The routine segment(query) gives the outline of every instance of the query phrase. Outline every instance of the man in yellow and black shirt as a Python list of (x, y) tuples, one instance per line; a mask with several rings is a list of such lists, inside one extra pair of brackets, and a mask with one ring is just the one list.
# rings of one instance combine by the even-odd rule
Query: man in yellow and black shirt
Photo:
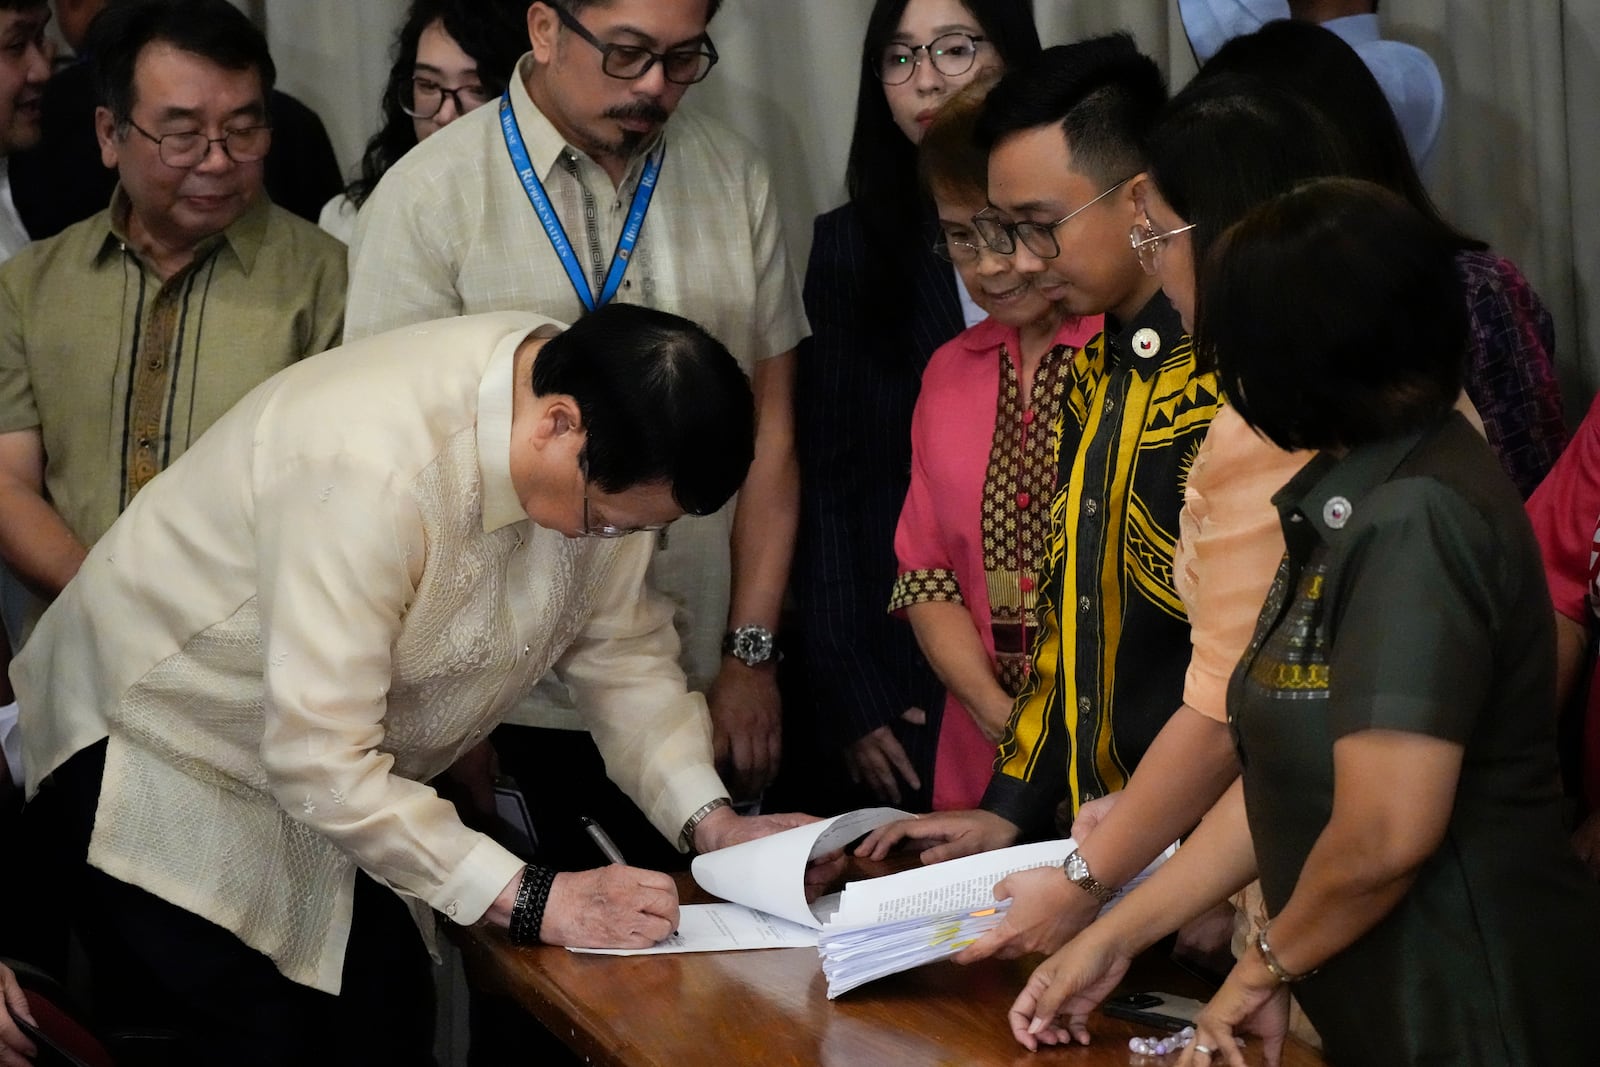
[(1069, 818), (1082, 804), (1121, 787), (1181, 699), (1190, 650), (1188, 621), (1173, 584), (1172, 563), (1187, 472), (1219, 403), (1214, 375), (1200, 372), (1178, 315), (1129, 249), (1129, 232), (1144, 221), (1140, 192), (1148, 180), (1140, 147), (1167, 95), (1159, 69), (1122, 34), (1054, 48), (999, 82), (986, 102), (978, 136), (989, 145), (989, 208), (974, 220), (981, 234), (1044, 294), (1078, 315), (1105, 314), (1105, 329), (1084, 348), (1074, 366), (1060, 440), (1078, 442), (1059, 457), (1058, 487), (1051, 505), (1052, 543), (1040, 590), (1040, 633), (1033, 645), (1030, 680), (1016, 703), (980, 811), (931, 815), (878, 833), (868, 847), (880, 852), (902, 837), (935, 844), (922, 856), (928, 863), (1050, 834), (1058, 805)]

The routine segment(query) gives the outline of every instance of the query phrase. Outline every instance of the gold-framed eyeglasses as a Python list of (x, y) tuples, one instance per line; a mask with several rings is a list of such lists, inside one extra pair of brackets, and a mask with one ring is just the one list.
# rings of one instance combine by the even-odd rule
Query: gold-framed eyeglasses
[(1135, 225), (1130, 232), (1130, 244), (1143, 270), (1150, 275), (1156, 274), (1159, 266), (1161, 249), (1168, 240), (1194, 229), (1196, 224), (1192, 223), (1163, 232), (1157, 232), (1150, 220), (1146, 219), (1144, 223)]
[(917, 54), (922, 52), (936, 71), (948, 77), (955, 77), (967, 73), (975, 63), (979, 45), (987, 40), (984, 36), (955, 32), (942, 35), (924, 45), (911, 45), (898, 42), (887, 45), (879, 52), (873, 65), (874, 73), (885, 86), (902, 84), (911, 78), (922, 59)]
[(703, 36), (694, 44), (681, 46), (665, 52), (655, 52), (641, 46), (602, 42), (570, 12), (565, 9), (565, 0), (542, 0), (552, 7), (563, 24), (601, 53), (603, 73), (622, 80), (636, 80), (644, 76), (657, 62), (661, 63), (666, 81), (686, 85), (702, 81), (720, 58), (710, 38)]
[(267, 124), (224, 130), (223, 136), (212, 138), (199, 131), (190, 131), (156, 136), (129, 119), (126, 124), (157, 145), (158, 156), (163, 163), (176, 169), (187, 169), (198, 165), (209, 155), (212, 145), (221, 144), (225, 154), (235, 163), (244, 164), (257, 162), (265, 158), (271, 146), (272, 127)]
[(658, 532), (670, 526), (669, 522), (647, 524), (636, 526), (620, 526), (605, 522), (592, 521), (589, 494), (588, 465), (586, 455), (580, 452), (578, 459), (579, 468), (583, 483), (583, 499), (582, 536), (587, 538), (614, 539), (642, 532)]
[(483, 105), (498, 96), (500, 92), (479, 84), (471, 84), (449, 89), (429, 77), (417, 75), (402, 83), (399, 93), (399, 107), (408, 116), (419, 119), (431, 119), (441, 111), (446, 97), (452, 101), (458, 115), (462, 115)]
[(1134, 176), (1130, 175), (1104, 190), (1082, 206), (1052, 222), (1046, 223), (1005, 221), (994, 207), (987, 208), (973, 217), (974, 228), (990, 248), (1002, 254), (1013, 254), (1019, 242), (1040, 259), (1053, 259), (1060, 255), (1061, 249), (1055, 231), (1127, 184)]

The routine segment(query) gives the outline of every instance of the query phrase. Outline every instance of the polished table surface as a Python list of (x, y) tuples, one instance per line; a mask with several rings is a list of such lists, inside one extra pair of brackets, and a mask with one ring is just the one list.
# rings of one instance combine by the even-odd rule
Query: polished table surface
[[(1097, 1016), (1092, 1026), (1095, 1044), (1029, 1053), (1011, 1037), (1004, 1015), (1037, 960), (989, 961), (967, 967), (938, 963), (881, 979), (829, 1002), (817, 952), (812, 948), (627, 957), (583, 955), (552, 947), (513, 948), (498, 931), (476, 926), (460, 938), (472, 981), (516, 1000), (585, 1060), (602, 1066), (775, 1064), (904, 1067), (916, 1065), (1005, 1064), (1152, 1067), (1177, 1060), (1135, 1056), (1127, 1050), (1129, 1036), (1153, 1036), (1152, 1028)], [(1154, 988), (1204, 998), (1175, 968), (1155, 980), (1135, 974), (1131, 988)], [(1309, 1048), (1292, 1042), (1283, 1057), (1284, 1067), (1317, 1067), (1325, 1062)], [(685, 902), (708, 900), (686, 875), (680, 875), (680, 891)], [(1258, 1042), (1246, 1049), (1249, 1064), (1262, 1063)]]

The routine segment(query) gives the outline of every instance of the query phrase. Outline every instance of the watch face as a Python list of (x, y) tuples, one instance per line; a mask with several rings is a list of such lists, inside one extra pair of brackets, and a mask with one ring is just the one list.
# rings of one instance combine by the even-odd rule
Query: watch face
[(771, 657), (774, 644), (773, 634), (763, 628), (754, 626), (738, 628), (733, 637), (733, 654), (747, 664), (751, 665), (765, 661)]
[(1075, 881), (1087, 878), (1089, 874), (1087, 863), (1077, 852), (1073, 852), (1065, 861), (1064, 866), (1068, 877)]

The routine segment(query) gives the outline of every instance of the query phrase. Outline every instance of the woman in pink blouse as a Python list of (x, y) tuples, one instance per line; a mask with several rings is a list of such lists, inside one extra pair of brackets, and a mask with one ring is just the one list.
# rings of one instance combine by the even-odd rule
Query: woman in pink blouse
[(1100, 329), (1100, 317), (1070, 318), (1013, 269), (1010, 258), (991, 251), (974, 232), (971, 217), (986, 206), (986, 155), (972, 143), (974, 126), (989, 82), (970, 87), (943, 107), (921, 141), (919, 166), (936, 205), (942, 233), (937, 251), (955, 264), (968, 293), (989, 316), (937, 350), (926, 367), (913, 419), (911, 481), (894, 542), (900, 569), (889, 610), (905, 613), (928, 660), (948, 689), (935, 761), (932, 804), (935, 810), (976, 808), (990, 777), (995, 745), (1028, 672), (1028, 647), (1034, 627), (1035, 577), (1046, 553), (1061, 434), (1060, 406), (1080, 347)]

